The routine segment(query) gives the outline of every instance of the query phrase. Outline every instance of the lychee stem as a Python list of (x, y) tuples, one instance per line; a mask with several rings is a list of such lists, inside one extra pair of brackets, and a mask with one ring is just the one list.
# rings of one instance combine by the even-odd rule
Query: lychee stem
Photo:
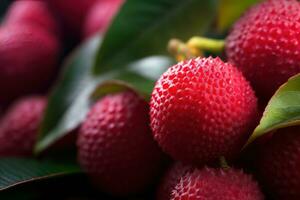
[(196, 49), (199, 51), (208, 51), (214, 53), (219, 53), (223, 51), (225, 46), (225, 41), (223, 40), (216, 39), (212, 39), (208, 38), (195, 36), (190, 39), (189, 40), (187, 43), (188, 48), (191, 49)]
[(168, 49), (168, 51), (175, 57), (177, 61), (182, 61), (188, 59), (194, 58), (198, 56), (202, 56), (203, 55), (202, 52), (197, 49), (193, 48), (194, 49), (189, 48), (185, 43), (178, 39), (174, 39), (176, 38), (169, 40)]
[(213, 53), (219, 53), (223, 51), (225, 46), (225, 41), (223, 40), (213, 39), (195, 36), (190, 39), (189, 39), (187, 43), (185, 43), (178, 39), (171, 39), (169, 42), (168, 47), (168, 51), (175, 57), (177, 61), (183, 61), (181, 60), (191, 59), (196, 57), (203, 56), (203, 51), (207, 51)]

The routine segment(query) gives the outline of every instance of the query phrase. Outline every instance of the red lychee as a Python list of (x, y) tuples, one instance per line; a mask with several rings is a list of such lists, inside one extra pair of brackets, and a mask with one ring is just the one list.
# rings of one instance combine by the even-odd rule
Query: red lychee
[(158, 174), (161, 167), (161, 162), (163, 159), (163, 155), (152, 137), (149, 125), (149, 118), (148, 114), (149, 108), (147, 102), (129, 90), (121, 93), (108, 95), (104, 97), (96, 103), (90, 111), (79, 132), (78, 147), (78, 158), (79, 162), (83, 168), (90, 176), (94, 183), (102, 190), (117, 196), (121, 196), (130, 194), (140, 192), (152, 183)]
[(42, 1), (32, 0), (19, 0), (12, 3), (5, 17), (4, 23), (7, 24), (35, 25), (51, 33), (56, 34), (58, 33), (58, 28), (55, 20), (54, 17), (51, 12), (50, 12), (46, 3)]
[(194, 168), (193, 167), (189, 165), (185, 165), (180, 162), (176, 162), (178, 163), (174, 163), (168, 170), (161, 181), (161, 182), (158, 188), (157, 195), (157, 200), (170, 200), (172, 191), (180, 180), (186, 173), (191, 172), (192, 172)]
[(258, 96), (268, 100), (274, 93), (279, 86), (288, 80), (288, 78), (300, 72), (300, 3), (295, 0), (269, 0), (255, 6), (246, 13), (234, 26), (226, 41), (226, 52), (229, 61), (239, 67), (246, 77), (251, 83)]
[(125, 0), (99, 0), (91, 9), (87, 15), (84, 25), (83, 30), (83, 34), (85, 38), (87, 38), (93, 35), (98, 32), (102, 33), (103, 34), (111, 23), (111, 21), (117, 12), (124, 1)]
[(67, 35), (70, 37), (70, 35), (74, 37), (76, 37), (80, 36), (85, 18), (90, 9), (94, 4), (97, 0), (47, 0), (47, 1), (49, 5), (52, 9), (61, 19), (63, 23), (63, 24), (66, 28)]
[(23, 98), (14, 103), (8, 110), (1, 120), (0, 125), (0, 157), (15, 156), (27, 156), (32, 155), (34, 145), (37, 137), (38, 131), (39, 126), (43, 117), (44, 110), (46, 105), (46, 100), (44, 97), (36, 96), (32, 96)]
[(1, 92), (0, 103), (5, 104), (21, 96), (38, 92), (48, 86), (51, 79), (54, 74), (56, 67), (59, 54), (59, 44), (56, 38), (51, 34), (35, 26), (23, 25), (20, 24), (16, 25), (8, 25), (0, 28), (0, 72), (0, 94)]
[(278, 130), (267, 143), (263, 145), (259, 155), (258, 167), (259, 171), (259, 176), (265, 184), (270, 193), (277, 199), (300, 200), (300, 133), (300, 127), (293, 127), (291, 128), (286, 128)]
[(218, 58), (197, 58), (176, 64), (165, 72), (158, 81), (153, 91), (150, 105), (151, 125), (155, 138), (166, 153), (170, 154), (174, 159), (192, 164), (200, 165), (212, 162), (222, 156), (230, 158), (238, 153), (247, 139), (255, 124), (258, 113), (257, 108), (257, 101), (254, 93), (250, 85), (239, 71), (233, 65), (223, 62)]
[(180, 179), (180, 181), (172, 192), (172, 196), (171, 200), (263, 200), (264, 198), (263, 194), (262, 194), (256, 181), (253, 180), (252, 176), (246, 174), (239, 170), (234, 169), (230, 169), (226, 170), (218, 169), (205, 168), (201, 170), (197, 169), (190, 173), (188, 173)]

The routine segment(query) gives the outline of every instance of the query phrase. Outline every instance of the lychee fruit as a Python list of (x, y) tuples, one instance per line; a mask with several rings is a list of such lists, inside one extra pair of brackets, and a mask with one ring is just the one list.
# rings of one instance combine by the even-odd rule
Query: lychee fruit
[(293, 127), (289, 128), (280, 129), (274, 133), (272, 137), (267, 143), (262, 146), (258, 156), (259, 160), (257, 161), (259, 176), (262, 180), (269, 192), (271, 194), (277, 199), (281, 199), (296, 200), (300, 199), (300, 132), (300, 127)]
[(300, 3), (296, 0), (268, 0), (251, 8), (241, 19), (236, 22), (226, 40), (226, 52), (229, 61), (237, 66), (251, 83), (254, 89), (260, 98), (267, 100), (273, 95), (280, 85), (287, 81), (290, 77), (300, 72)]
[(39, 27), (51, 33), (56, 34), (58, 33), (58, 28), (55, 20), (54, 17), (51, 12), (50, 12), (46, 3), (42, 1), (32, 0), (17, 0), (19, 1), (14, 1), (10, 6), (4, 20), (4, 24), (9, 24), (34, 25)]
[(222, 156), (230, 159), (240, 152), (241, 147), (243, 146), (256, 123), (258, 114), (257, 107), (257, 100), (253, 91), (250, 85), (236, 67), (228, 63), (225, 63), (218, 58), (213, 58), (197, 58), (181, 62), (168, 69), (159, 79), (153, 91), (150, 105), (151, 125), (153, 132), (155, 138), (164, 151), (173, 157), (173, 159), (192, 164), (199, 165), (210, 163), (215, 161)]
[(62, 21), (63, 25), (66, 29), (69, 37), (70, 35), (75, 38), (80, 36), (81, 34), (82, 28), (87, 14), (97, 0), (47, 0), (48, 5), (50, 6), (54, 13), (56, 13), (58, 17), (60, 17)]
[(151, 130), (149, 126), (149, 118), (148, 114), (149, 108), (147, 102), (132, 91), (125, 91), (120, 93), (107, 95), (97, 102), (90, 111), (80, 130), (77, 144), (78, 148), (78, 159), (81, 166), (90, 176), (95, 185), (106, 192), (118, 196), (124, 196), (129, 194), (141, 192), (154, 181), (160, 170), (164, 157), (158, 146), (153, 139), (151, 134)]
[(43, 116), (47, 101), (44, 97), (36, 96), (31, 96), (20, 99), (16, 102), (8, 109), (6, 113), (2, 118), (0, 124), (0, 157), (17, 156), (28, 156), (32, 155), (33, 149), (37, 136), (39, 127)]
[(87, 15), (84, 25), (83, 30), (83, 34), (85, 38), (87, 38), (94, 35), (94, 34), (98, 32), (103, 34), (109, 26), (113, 18), (117, 12), (124, 1), (125, 0), (99, 0), (91, 9)]
[(169, 168), (163, 177), (157, 191), (157, 200), (170, 200), (172, 191), (183, 176), (189, 172), (192, 172), (194, 168), (193, 167), (189, 165), (185, 165), (180, 162), (176, 162)]
[(256, 181), (251, 176), (246, 174), (241, 171), (236, 169), (231, 169), (225, 170), (219, 169), (205, 168), (200, 170), (196, 169), (192, 172), (187, 174), (181, 178), (179, 182), (175, 187), (175, 188), (172, 192), (172, 196), (171, 200), (237, 200), (263, 200), (264, 198)]
[(20, 24), (16, 25), (7, 25), (0, 28), (0, 74), (0, 93), (2, 94), (0, 98), (0, 103), (5, 104), (21, 96), (38, 92), (46, 88), (49, 84), (55, 72), (59, 53), (59, 43), (55, 37), (47, 32), (35, 26), (23, 25)]

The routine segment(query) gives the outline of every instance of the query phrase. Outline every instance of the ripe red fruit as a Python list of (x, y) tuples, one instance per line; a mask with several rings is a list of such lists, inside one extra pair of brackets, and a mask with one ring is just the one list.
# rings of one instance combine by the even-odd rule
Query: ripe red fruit
[(270, 194), (273, 194), (277, 199), (281, 199), (296, 200), (300, 199), (300, 169), (299, 171), (300, 163), (300, 127), (294, 127), (292, 128), (286, 128), (278, 130), (268, 142), (262, 146), (262, 150), (260, 151), (258, 165), (259, 173), (260, 177), (266, 186), (269, 190)]
[(157, 200), (170, 200), (172, 191), (183, 176), (189, 172), (192, 172), (194, 168), (192, 166), (181, 164), (183, 163), (178, 162), (176, 163), (174, 163), (168, 170), (164, 176), (158, 188), (157, 195)]
[(248, 137), (256, 121), (257, 111), (257, 101), (254, 93), (249, 84), (238, 70), (233, 65), (223, 62), (218, 58), (197, 58), (187, 61), (181, 62), (172, 67), (163, 74), (156, 84), (152, 95), (150, 107), (151, 125), (155, 138), (159, 143), (163, 150), (169, 154), (176, 160), (199, 165), (214, 161), (220, 157), (225, 156), (230, 158), (238, 153)]
[(259, 188), (258, 184), (253, 180), (251, 176), (246, 174), (241, 171), (234, 169), (223, 170), (221, 169), (215, 169), (205, 168), (201, 170), (195, 170), (191, 173), (189, 173), (182, 177), (180, 181), (172, 192), (172, 196), (171, 200), (236, 200), (263, 200), (264, 197)]
[(32, 0), (19, 0), (12, 3), (5, 17), (4, 23), (7, 24), (35, 25), (51, 33), (56, 34), (58, 33), (58, 28), (55, 20), (53, 16), (49, 10), (47, 5), (46, 3), (42, 1)]
[(95, 104), (89, 113), (79, 132), (78, 147), (78, 156), (79, 162), (85, 171), (89, 174), (91, 178), (99, 188), (114, 195), (125, 195), (140, 192), (146, 188), (156, 177), (161, 167), (161, 162), (163, 157), (161, 152), (151, 135), (151, 131), (149, 126), (148, 107), (146, 102), (131, 91), (124, 92), (105, 96)]
[(90, 10), (86, 18), (83, 29), (83, 34), (85, 38), (87, 38), (93, 35), (98, 32), (103, 33), (105, 32), (109, 25), (110, 25), (111, 21), (117, 12), (124, 1), (125, 0), (99, 0)]
[(46, 0), (49, 5), (58, 16), (62, 19), (64, 26), (66, 26), (67, 31), (69, 36), (70, 36), (70, 34), (76, 37), (80, 36), (83, 24), (87, 14), (90, 9), (94, 4), (97, 0)]
[(37, 135), (39, 126), (43, 116), (44, 111), (46, 104), (46, 100), (44, 97), (34, 96), (30, 96), (19, 100), (11, 106), (1, 120), (0, 125), (0, 157), (15, 156), (28, 156), (32, 154), (34, 144), (36, 140)]
[(300, 72), (300, 3), (295, 0), (270, 0), (257, 5), (249, 10), (234, 26), (226, 41), (226, 51), (229, 61), (239, 67), (246, 77), (251, 83), (258, 95), (266, 99), (270, 98), (279, 86), (288, 80), (288, 78)]
[(55, 37), (35, 26), (23, 25), (17, 24), (19, 25), (8, 25), (0, 28), (0, 72), (0, 93), (3, 94), (0, 98), (0, 103), (8, 103), (14, 99), (23, 95), (37, 92), (45, 88), (49, 83), (54, 73), (56, 67), (59, 51), (59, 44)]

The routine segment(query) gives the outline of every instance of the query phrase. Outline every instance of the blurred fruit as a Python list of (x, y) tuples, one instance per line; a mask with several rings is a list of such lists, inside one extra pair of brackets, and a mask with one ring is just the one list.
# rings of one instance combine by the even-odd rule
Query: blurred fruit
[(259, 176), (265, 184), (270, 193), (277, 199), (297, 200), (300, 199), (300, 135), (300, 127), (293, 127), (291, 128), (286, 128), (278, 130), (268, 142), (262, 146), (262, 149), (259, 154), (259, 160), (258, 162)]
[(295, 0), (269, 0), (258, 5), (249, 10), (234, 26), (226, 41), (226, 51), (229, 61), (239, 67), (246, 77), (251, 83), (259, 97), (265, 98), (266, 101), (271, 97), (279, 86), (288, 80), (291, 76), (300, 72), (300, 3)]
[(83, 35), (86, 39), (87, 38), (93, 35), (98, 32), (103, 34), (107, 29), (116, 13), (117, 13), (124, 0), (98, 0), (88, 13), (84, 24), (83, 31)]
[(103, 190), (114, 195), (121, 196), (140, 192), (150, 185), (157, 176), (160, 170), (163, 157), (162, 153), (153, 139), (151, 135), (151, 131), (149, 125), (148, 109), (148, 104), (142, 99), (134, 93), (130, 91), (126, 91), (121, 93), (108, 95), (104, 97), (93, 106), (81, 128), (78, 141), (78, 156), (79, 162), (83, 168), (90, 176), (97, 186)]
[(55, 20), (54, 17), (51, 12), (50, 12), (46, 3), (42, 1), (32, 0), (17, 0), (19, 1), (14, 1), (9, 8), (6, 15), (4, 20), (4, 24), (27, 25), (34, 25), (56, 35), (58, 32), (58, 28)]
[(205, 168), (201, 170), (197, 169), (190, 173), (188, 173), (180, 179), (180, 181), (172, 192), (172, 200), (263, 200), (264, 197), (259, 188), (257, 182), (253, 180), (251, 176), (246, 174), (239, 170), (234, 169), (230, 169), (226, 170), (218, 169)]
[(2, 94), (0, 98), (0, 103), (8, 103), (21, 96), (33, 93), (38, 92), (48, 86), (56, 68), (59, 52), (59, 45), (57, 40), (54, 36), (43, 30), (34, 26), (16, 24), (18, 25), (7, 25), (0, 28), (0, 64), (0, 93)]
[(180, 180), (186, 173), (190, 172), (194, 169), (192, 166), (181, 164), (183, 163), (178, 162), (176, 163), (175, 163), (171, 166), (163, 177), (160, 184), (158, 188), (157, 195), (157, 200), (170, 200), (172, 191)]
[(166, 71), (157, 82), (152, 95), (150, 107), (151, 125), (155, 138), (166, 153), (170, 154), (174, 159), (192, 164), (200, 165), (210, 163), (223, 156), (230, 158), (239, 153), (241, 148), (245, 143), (257, 120), (258, 115), (256, 97), (250, 85), (243, 76), (233, 65), (223, 62), (218, 58), (213, 58), (198, 58), (178, 63)]
[(64, 27), (66, 28), (65, 32), (68, 37), (79, 37), (81, 34), (82, 29), (85, 18), (90, 9), (94, 4), (97, 0), (47, 0), (48, 4), (52, 8), (53, 12), (57, 14), (61, 19)]
[(15, 156), (28, 156), (32, 155), (33, 149), (34, 144), (37, 136), (39, 126), (43, 116), (44, 111), (46, 104), (46, 100), (44, 97), (36, 96), (31, 96), (20, 99), (16, 102), (8, 109), (6, 113), (1, 120), (0, 125), (0, 157)]

